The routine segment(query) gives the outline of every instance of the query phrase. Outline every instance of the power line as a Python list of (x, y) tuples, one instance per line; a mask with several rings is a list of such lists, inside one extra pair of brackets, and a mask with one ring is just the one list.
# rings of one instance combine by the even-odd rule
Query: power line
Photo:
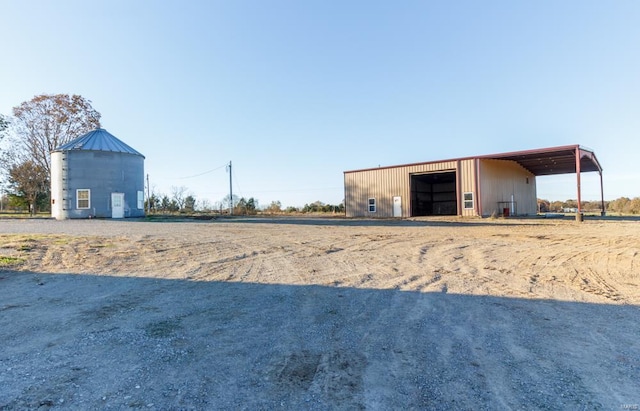
[(198, 174), (190, 176), (176, 178), (179, 179), (187, 179), (201, 176), (207, 174), (211, 173), (211, 172), (219, 170), (219, 169), (227, 167), (227, 164), (225, 164), (221, 166), (215, 168)]
[(298, 192), (307, 192), (322, 191), (339, 190), (343, 190), (344, 187), (327, 187), (323, 188), (312, 188), (298, 189), (276, 190), (254, 190), (251, 192), (258, 193), (275, 193)]
[(241, 193), (240, 194), (242, 198), (242, 191), (239, 185), (237, 176), (234, 171), (235, 170), (231, 170), (233, 174), (234, 181), (239, 193)]

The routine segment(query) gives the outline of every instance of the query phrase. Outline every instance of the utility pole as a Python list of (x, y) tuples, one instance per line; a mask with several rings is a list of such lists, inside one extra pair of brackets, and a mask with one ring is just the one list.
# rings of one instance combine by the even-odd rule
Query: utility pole
[(231, 217), (233, 214), (233, 203), (232, 184), (232, 162), (230, 161), (228, 166), (230, 190), (229, 201), (230, 205), (229, 210)]
[(150, 191), (149, 178), (149, 174), (147, 173), (147, 210), (147, 214), (150, 214)]

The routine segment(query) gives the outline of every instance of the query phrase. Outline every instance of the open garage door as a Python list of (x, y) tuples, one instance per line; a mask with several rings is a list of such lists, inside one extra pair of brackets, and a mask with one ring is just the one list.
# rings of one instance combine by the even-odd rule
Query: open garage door
[(411, 197), (411, 216), (418, 216), (457, 215), (457, 202), (456, 171), (442, 172), (423, 174), (410, 175)]

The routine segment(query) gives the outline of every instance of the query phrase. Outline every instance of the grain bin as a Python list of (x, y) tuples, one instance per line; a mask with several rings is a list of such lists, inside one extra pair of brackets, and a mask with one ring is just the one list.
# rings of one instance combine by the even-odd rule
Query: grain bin
[(53, 150), (51, 154), (51, 187), (52, 217), (59, 219), (88, 218), (111, 218), (140, 217), (144, 216), (144, 156), (108, 132), (104, 129), (96, 129), (80, 137)]

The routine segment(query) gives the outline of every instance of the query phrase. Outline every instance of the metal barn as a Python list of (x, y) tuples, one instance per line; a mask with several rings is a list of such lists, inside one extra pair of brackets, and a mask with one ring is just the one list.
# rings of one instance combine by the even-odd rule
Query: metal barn
[(144, 216), (144, 156), (105, 130), (97, 129), (55, 149), (51, 154), (51, 187), (52, 217), (59, 219), (88, 218), (119, 218)]
[[(575, 173), (577, 177), (577, 192), (579, 205), (581, 200), (580, 173), (596, 171), (600, 174), (602, 196), (602, 170), (592, 150), (576, 145), (566, 146), (421, 163), (348, 171), (344, 172), (346, 217), (407, 217), (456, 215), (461, 216), (519, 215), (524, 216), (537, 214), (536, 176)], [(604, 198), (602, 197), (602, 208), (604, 213)]]

